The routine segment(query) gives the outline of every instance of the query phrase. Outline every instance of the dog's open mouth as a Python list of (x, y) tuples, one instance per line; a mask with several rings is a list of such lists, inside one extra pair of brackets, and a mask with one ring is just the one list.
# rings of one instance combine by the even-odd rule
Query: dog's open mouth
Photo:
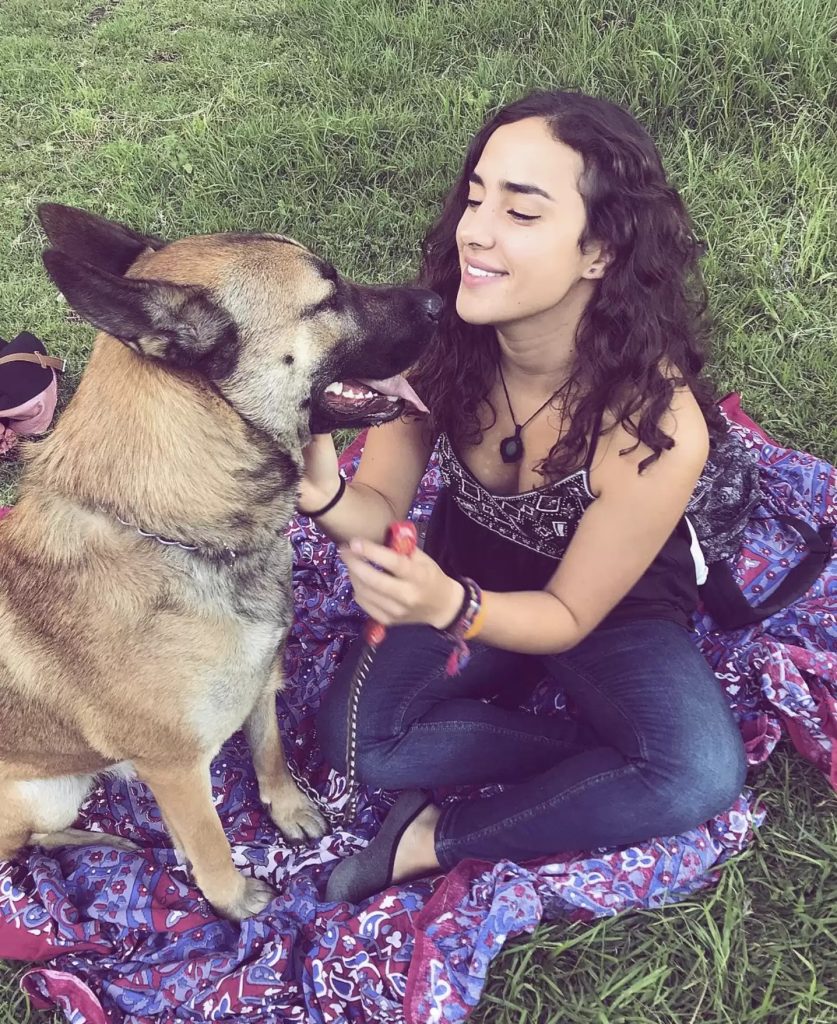
[(429, 411), (403, 376), (396, 375), (384, 380), (354, 379), (333, 382), (324, 389), (321, 400), (323, 406), (331, 413), (340, 419), (375, 419), (382, 416), (388, 419), (393, 418), (403, 410), (405, 402), (424, 414)]

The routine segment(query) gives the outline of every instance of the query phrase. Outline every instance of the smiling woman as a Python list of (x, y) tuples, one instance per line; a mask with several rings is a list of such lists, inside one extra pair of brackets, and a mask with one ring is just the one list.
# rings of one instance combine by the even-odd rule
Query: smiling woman
[[(702, 371), (706, 356), (697, 243), (681, 199), (668, 183), (653, 140), (628, 112), (607, 101), (572, 92), (536, 92), (500, 110), (475, 136), (441, 214), (425, 241), (422, 283), (443, 297), (440, 325), (410, 378), (430, 414), (408, 414), (370, 434), (354, 482), (335, 492), (336, 468), (330, 438), (316, 438), (307, 452), (304, 487), (328, 500), (319, 522), (339, 541), (360, 607), (390, 629), (365, 680), (357, 711), (355, 763), (361, 782), (405, 790), (370, 847), (334, 868), (327, 897), (357, 901), (388, 884), (471, 858), (524, 860), (578, 849), (625, 844), (689, 829), (732, 804), (744, 783), (743, 743), (715, 678), (686, 631), (697, 603), (696, 555), (684, 512), (708, 457), (710, 429), (722, 426)], [(406, 514), (434, 445), (444, 485), (428, 526), (425, 547), (407, 558), (381, 546), (385, 524)], [(359, 651), (348, 655), (318, 715), (322, 746), (334, 767), (347, 765), (347, 704)], [(571, 696), (578, 715), (574, 721), (547, 719), (497, 705), (495, 697), (548, 674)], [(439, 807), (431, 803), (430, 788), (510, 782), (501, 794)], [(478, 637), (466, 662), (464, 642)]]

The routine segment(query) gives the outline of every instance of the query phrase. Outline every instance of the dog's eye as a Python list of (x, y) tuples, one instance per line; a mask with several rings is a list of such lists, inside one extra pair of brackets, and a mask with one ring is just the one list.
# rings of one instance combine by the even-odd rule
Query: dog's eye
[(339, 311), (343, 306), (343, 299), (339, 287), (335, 287), (327, 296), (318, 302), (304, 307), (300, 315), (302, 319), (312, 318), (321, 313), (330, 311), (335, 312)]

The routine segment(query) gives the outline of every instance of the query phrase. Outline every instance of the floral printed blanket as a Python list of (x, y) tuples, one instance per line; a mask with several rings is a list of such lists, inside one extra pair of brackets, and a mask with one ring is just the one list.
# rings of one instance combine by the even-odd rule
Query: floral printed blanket
[[(0, 958), (37, 961), (21, 982), (38, 1008), (58, 1007), (73, 1024), (172, 1024), (177, 1021), (325, 1022), (454, 1022), (464, 1020), (480, 999), (489, 963), (506, 941), (560, 916), (587, 920), (633, 908), (661, 907), (713, 884), (719, 866), (747, 846), (764, 813), (746, 790), (731, 810), (685, 835), (662, 837), (629, 849), (587, 851), (530, 864), (463, 862), (448, 874), (392, 888), (357, 907), (323, 902), (324, 881), (336, 861), (370, 840), (393, 798), (390, 792), (362, 791), (356, 819), (348, 829), (336, 823), (345, 798), (344, 779), (325, 768), (317, 747), (313, 717), (333, 670), (363, 620), (334, 547), (303, 517), (291, 524), (297, 617), (286, 651), (288, 685), (276, 705), (293, 771), (315, 789), (334, 823), (331, 833), (307, 848), (286, 846), (261, 807), (246, 743), (238, 733), (227, 742), (212, 765), (216, 805), (240, 869), (272, 882), (277, 898), (258, 916), (239, 925), (218, 919), (177, 862), (149, 791), (137, 780), (105, 779), (83, 805), (77, 825), (129, 837), (143, 848), (134, 854), (100, 847), (27, 850), (0, 866)], [(766, 760), (783, 733), (837, 785), (837, 558), (833, 553), (827, 570), (805, 596), (757, 626), (722, 633), (705, 614), (696, 616), (696, 640), (717, 674), (740, 724), (752, 765)], [(735, 395), (723, 406), (758, 464), (764, 501), (749, 524), (735, 572), (750, 597), (769, 592), (800, 554), (799, 537), (768, 516), (788, 512), (816, 526), (837, 521), (837, 472), (822, 460), (777, 445), (741, 412)], [(412, 513), (418, 523), (426, 521), (439, 485), (438, 467), (431, 460)], [(527, 705), (537, 714), (564, 714), (562, 696), (544, 680)], [(344, 467), (350, 475), (360, 454), (361, 438), (343, 454)], [(468, 798), (462, 791), (444, 799)]]

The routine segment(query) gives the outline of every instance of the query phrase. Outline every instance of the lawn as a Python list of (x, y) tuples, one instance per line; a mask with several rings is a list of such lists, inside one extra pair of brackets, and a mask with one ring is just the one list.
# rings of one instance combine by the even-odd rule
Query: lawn
[[(831, 0), (587, 0), (568, 5), (554, 0), (225, 0), (0, 0), (0, 335), (31, 328), (71, 363), (62, 385), (62, 405), (79, 380), (93, 332), (72, 319), (43, 273), (34, 207), (43, 199), (77, 204), (162, 236), (240, 228), (279, 230), (310, 244), (352, 277), (378, 281), (407, 278), (415, 272), (419, 240), (457, 168), (467, 140), (489, 109), (535, 86), (580, 88), (626, 104), (650, 129), (708, 247), (704, 262), (715, 322), (714, 374), (720, 391), (740, 390), (747, 410), (781, 441), (833, 460), (837, 449), (837, 9)], [(507, 948), (495, 963), (477, 1021), (639, 1024), (710, 1022), (789, 1024), (837, 1023), (837, 896), (835, 803), (825, 783), (796, 756), (780, 753), (754, 781), (770, 813), (753, 850), (727, 868), (713, 893), (660, 913), (630, 915), (588, 927), (553, 925)], [(15, 966), (0, 967), (0, 1022), (30, 1020), (15, 988)], [(15, 498), (18, 465), (0, 459), (0, 504)]]

